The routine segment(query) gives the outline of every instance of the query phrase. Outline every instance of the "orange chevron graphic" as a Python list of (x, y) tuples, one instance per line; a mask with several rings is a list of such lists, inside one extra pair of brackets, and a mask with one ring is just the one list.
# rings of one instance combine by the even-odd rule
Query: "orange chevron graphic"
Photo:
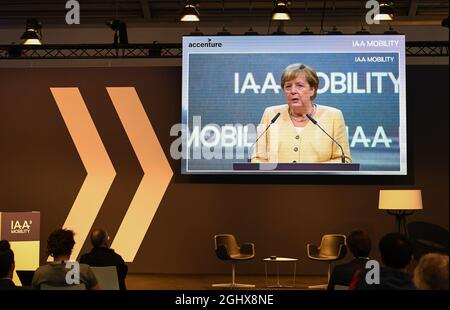
[(131, 143), (142, 168), (144, 173), (143, 177), (139, 186), (115, 237), (112, 246), (118, 253), (121, 253), (125, 261), (129, 262), (133, 261), (162, 199), (173, 174), (172, 170), (134, 87), (108, 87), (107, 90)]
[(74, 230), (76, 243), (72, 253), (72, 258), (77, 258), (106, 196), (110, 188), (115, 177), (116, 173), (92, 119), (87, 109), (84, 101), (78, 88), (50, 88), (51, 91), (70, 134), (87, 172), (86, 177), (67, 217), (63, 227)]

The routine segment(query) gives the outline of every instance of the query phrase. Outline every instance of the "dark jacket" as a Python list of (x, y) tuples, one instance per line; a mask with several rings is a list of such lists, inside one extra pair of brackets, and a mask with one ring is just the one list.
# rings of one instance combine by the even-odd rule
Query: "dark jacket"
[(391, 268), (386, 266), (382, 266), (380, 272), (380, 284), (374, 284), (368, 285), (365, 279), (367, 271), (361, 272), (356, 283), (355, 289), (358, 290), (414, 290), (416, 289), (412, 281), (412, 277), (408, 274), (404, 272), (397, 269)]
[(11, 279), (0, 279), (0, 290), (16, 290), (20, 288), (18, 287), (17, 287)]
[(334, 290), (334, 286), (337, 285), (349, 286), (356, 271), (361, 269), (361, 271), (365, 270), (365, 265), (368, 260), (367, 258), (363, 258), (359, 257), (361, 258), (356, 258), (351, 261), (347, 263), (335, 266), (332, 273), (328, 286), (328, 290)]
[(117, 271), (119, 280), (119, 286), (121, 290), (126, 290), (125, 279), (128, 271), (128, 267), (125, 263), (121, 256), (111, 249), (104, 247), (95, 247), (88, 253), (82, 255), (80, 259), (80, 263), (89, 264), (87, 265), (98, 267), (112, 266), (116, 266)]

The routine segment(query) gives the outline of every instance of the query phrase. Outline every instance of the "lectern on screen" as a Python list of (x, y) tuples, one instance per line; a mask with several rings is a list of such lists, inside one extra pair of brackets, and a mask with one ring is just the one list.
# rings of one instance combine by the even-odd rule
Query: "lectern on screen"
[(343, 35), (299, 36), (295, 35), (275, 36), (187, 36), (183, 38), (182, 105), (182, 128), (179, 133), (179, 142), (182, 152), (182, 174), (328, 174), (359, 175), (407, 175), (405, 48), (405, 37), (401, 35)]

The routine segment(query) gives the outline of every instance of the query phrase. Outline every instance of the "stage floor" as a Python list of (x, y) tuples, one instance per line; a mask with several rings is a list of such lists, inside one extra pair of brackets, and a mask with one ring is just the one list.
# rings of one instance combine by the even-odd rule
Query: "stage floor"
[[(151, 274), (128, 274), (126, 281), (128, 290), (210, 290), (215, 289), (211, 285), (215, 283), (226, 283), (231, 282), (231, 272), (230, 275), (173, 275)], [(266, 279), (264, 275), (236, 275), (236, 282), (246, 284), (254, 284), (256, 288), (251, 288), (251, 290), (279, 289), (284, 290), (307, 290), (309, 285), (317, 285), (327, 283), (327, 276), (296, 276), (295, 284), (293, 287), (293, 275), (280, 275), (279, 282), (282, 285), (287, 285), (292, 287), (275, 288), (271, 287), (267, 287), (267, 285), (277, 285), (277, 277), (272, 275), (268, 277), (266, 286)]]

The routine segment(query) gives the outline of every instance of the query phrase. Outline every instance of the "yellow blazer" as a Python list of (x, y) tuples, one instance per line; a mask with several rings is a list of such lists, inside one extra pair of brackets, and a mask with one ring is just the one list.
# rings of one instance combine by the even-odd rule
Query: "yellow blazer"
[[(300, 163), (341, 162), (341, 150), (329, 137), (310, 121), (307, 124), (300, 133), (297, 132), (290, 118), (288, 111), (288, 104), (273, 106), (266, 108), (262, 117), (260, 126), (258, 126), (258, 134), (263, 131), (278, 112), (281, 113), (278, 119), (260, 139), (256, 145), (252, 157), (252, 162), (264, 162), (289, 163), (296, 162)], [(346, 162), (351, 162), (350, 151), (345, 123), (343, 115), (340, 110), (330, 107), (317, 104), (317, 108), (314, 118), (334, 139), (340, 143), (343, 148), (346, 158)]]

